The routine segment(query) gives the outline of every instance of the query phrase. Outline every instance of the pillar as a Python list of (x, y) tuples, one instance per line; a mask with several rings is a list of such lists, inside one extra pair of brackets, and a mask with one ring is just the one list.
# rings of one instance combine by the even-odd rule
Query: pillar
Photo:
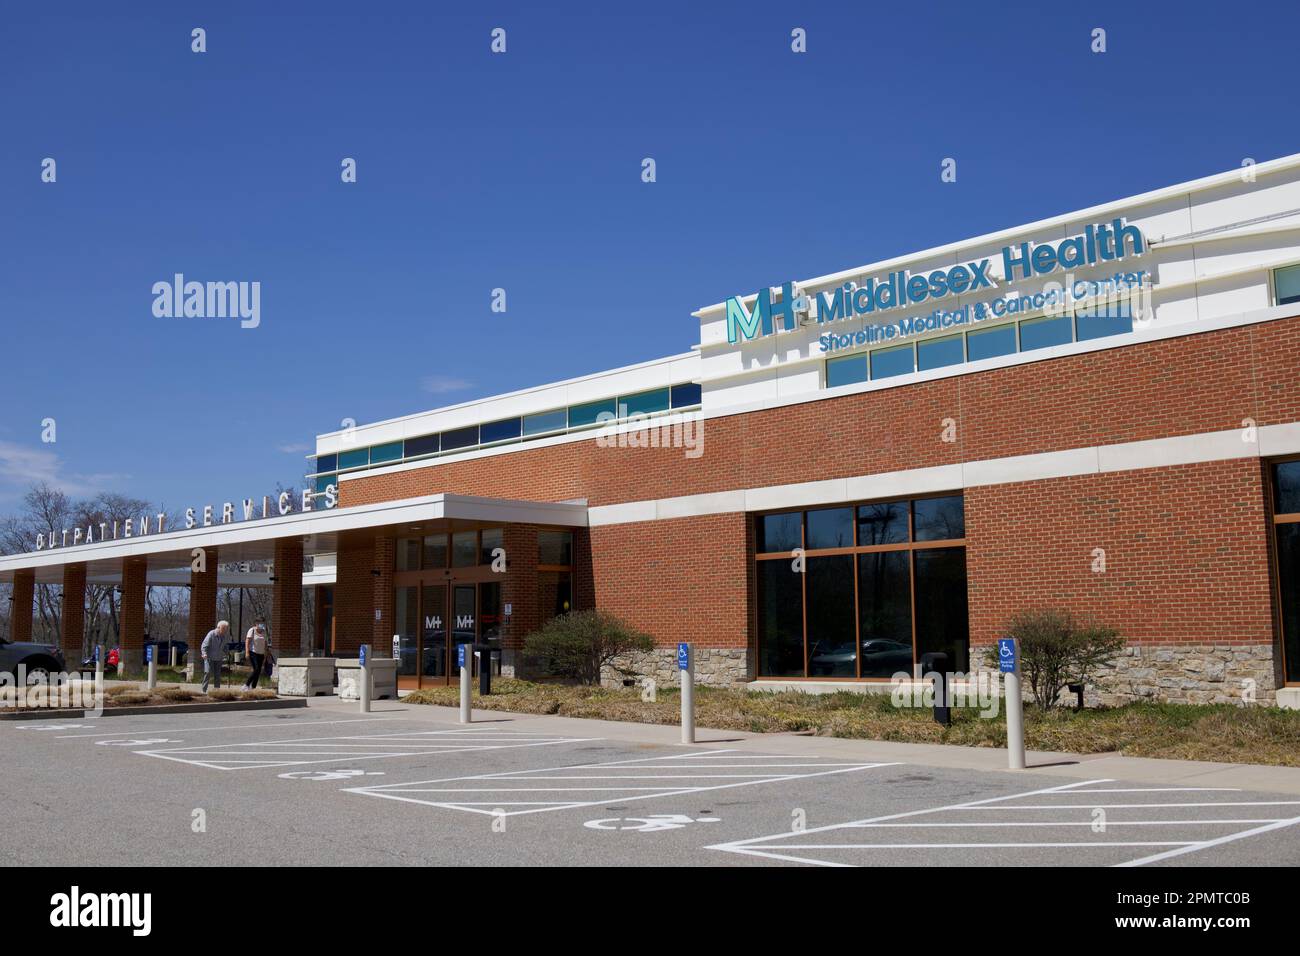
[(274, 578), (272, 590), (272, 612), (270, 624), (270, 636), (273, 654), (277, 657), (295, 657), (301, 654), (301, 639), (303, 555), (302, 539), (296, 538), (276, 540), (274, 551)]
[[(209, 547), (204, 550), (201, 563), (197, 558), (191, 562), (190, 595), (187, 635), (186, 671), (190, 681), (201, 680), (202, 674), (200, 645), (205, 636), (214, 628), (217, 622), (218, 574), (218, 548)], [(196, 569), (195, 563), (199, 563), (201, 569)]]
[(35, 569), (19, 569), (14, 572), (12, 591), (12, 605), (10, 613), (10, 637), (13, 642), (26, 642), (32, 640), (33, 606), (35, 591)]
[(70, 563), (63, 566), (62, 604), (61, 609), (61, 650), (70, 668), (77, 668), (83, 657), (86, 584), (87, 569), (85, 563)]
[(143, 663), (143, 647), (146, 623), (147, 562), (144, 558), (129, 558), (122, 561), (119, 649), (124, 669), (129, 672), (139, 672)]
[(374, 541), (373, 564), (371, 577), (373, 591), (372, 606), (375, 610), (371, 642), (372, 650), (375, 656), (392, 657), (392, 636), (396, 632), (394, 616), (395, 612), (394, 570), (395, 566), (395, 537), (380, 535)]
[(506, 553), (507, 569), (501, 581), (501, 599), (503, 616), (507, 603), (511, 609), (510, 617), (501, 624), (502, 676), (526, 676), (522, 658), (524, 639), (539, 628), (542, 622), (539, 595), (538, 562), (538, 528), (532, 525), (508, 524), (503, 528), (503, 546)]

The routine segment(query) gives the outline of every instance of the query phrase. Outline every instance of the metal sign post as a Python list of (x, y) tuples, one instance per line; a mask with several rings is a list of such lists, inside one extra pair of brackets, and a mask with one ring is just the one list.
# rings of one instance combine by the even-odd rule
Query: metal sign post
[(369, 713), (371, 709), (371, 685), (369, 667), (369, 657), (370, 645), (364, 644), (359, 647), (359, 682), (360, 709), (362, 713)]
[(681, 720), (682, 742), (688, 744), (695, 743), (693, 676), (693, 656), (691, 644), (681, 641), (678, 645), (678, 663), (681, 687)]
[(1004, 704), (1006, 708), (1007, 737), (1010, 769), (1025, 769), (1025, 756), (1023, 722), (1023, 702), (1019, 666), (1020, 660), (1018, 640), (1014, 638), (1000, 638), (998, 642), (999, 670), (1004, 676)]
[(155, 688), (157, 684), (157, 678), (156, 645), (150, 645), (145, 648), (146, 658), (148, 666), (147, 687), (151, 690)]
[(457, 646), (457, 661), (459, 670), (460, 710), (459, 723), (468, 724), (472, 722), (471, 694), (471, 667), (472, 659), (467, 649), (468, 645), (460, 642)]

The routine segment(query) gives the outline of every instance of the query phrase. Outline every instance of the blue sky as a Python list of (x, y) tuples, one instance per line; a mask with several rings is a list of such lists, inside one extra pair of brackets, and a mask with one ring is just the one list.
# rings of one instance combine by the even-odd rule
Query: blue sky
[[(691, 310), (767, 283), (827, 273), (1181, 181), (1297, 151), (1294, 3), (1259, 4), (1228, 22), (1219, 5), (1158, 3), (882, 5), (832, 2), (595, 4), (222, 3), (12, 5), (0, 36), (0, 355), (0, 514), (11, 511), (25, 485), (42, 476), (76, 494), (119, 490), (176, 508), (261, 494), (302, 474), (313, 436), (351, 417), (362, 423), (683, 351), (698, 338)], [(151, 286), (179, 271), (189, 279), (261, 282), (261, 326), (242, 330), (234, 319), (155, 318)], [(942, 158), (957, 158), (957, 183), (939, 181)], [(340, 182), (342, 158), (357, 159), (358, 183)], [(507, 53), (489, 52), (492, 28), (507, 30)], [(191, 53), (191, 29), (206, 28), (208, 52)], [(808, 53), (790, 52), (793, 28), (807, 29)], [(1090, 52), (1092, 28), (1107, 29), (1107, 53)], [(658, 182), (640, 182), (642, 158), (655, 158)], [(44, 157), (57, 160), (57, 183), (39, 181)], [(494, 287), (507, 289), (506, 314), (489, 310)], [(57, 443), (41, 443), (42, 419), (56, 419)]]

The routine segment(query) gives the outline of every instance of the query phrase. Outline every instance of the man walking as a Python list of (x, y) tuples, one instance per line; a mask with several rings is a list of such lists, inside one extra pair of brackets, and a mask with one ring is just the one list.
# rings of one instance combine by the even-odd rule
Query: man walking
[(204, 674), (201, 685), (201, 693), (207, 693), (210, 678), (215, 688), (220, 688), (221, 668), (225, 660), (227, 639), (230, 629), (229, 622), (223, 620), (218, 622), (215, 628), (207, 633), (201, 644), (201, 653), (204, 669)]

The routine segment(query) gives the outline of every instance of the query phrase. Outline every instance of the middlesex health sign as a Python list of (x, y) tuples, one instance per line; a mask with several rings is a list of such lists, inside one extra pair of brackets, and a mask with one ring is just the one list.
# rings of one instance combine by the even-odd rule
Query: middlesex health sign
[[(922, 274), (899, 269), (883, 277), (870, 277), (860, 286), (852, 282), (815, 296), (817, 324), (880, 314), (983, 290), (996, 291), (997, 278), (991, 272), (993, 260), (987, 258)], [(971, 303), (949, 311), (939, 308), (926, 315), (871, 326), (853, 335), (822, 335), (820, 343), (824, 351), (892, 340), (942, 328), (973, 323), (1088, 298), (1103, 291), (1125, 292), (1142, 286), (1146, 271), (1117, 273), (1103, 281), (1079, 280), (1065, 289), (1046, 291), (1033, 296), (1003, 296)], [(1084, 268), (1143, 254), (1147, 249), (1141, 230), (1118, 217), (1108, 224), (1087, 225), (1082, 234), (1054, 243), (1008, 245), (1001, 250), (1002, 277), (1010, 283), (1046, 275), (1065, 269)], [(811, 303), (806, 295), (796, 293), (792, 282), (785, 282), (781, 302), (773, 304), (769, 287), (758, 291), (752, 312), (738, 295), (725, 301), (728, 343), (774, 334), (773, 317), (780, 317), (783, 331), (792, 331), (809, 312)]]
[[(166, 532), (166, 513), (159, 513), (121, 521), (90, 523), (85, 526), (62, 530), (60, 534), (37, 534), (35, 550), (39, 551), (59, 547), (146, 536)], [(276, 499), (273, 509), (271, 496), (263, 496), (260, 503), (260, 515), (254, 499), (242, 499), (242, 520), (247, 521), (287, 515), (293, 512), (294, 495), (289, 492), (281, 492)], [(236, 503), (226, 501), (221, 507), (219, 517), (213, 505), (205, 505), (200, 509), (186, 508), (184, 529), (230, 524), (236, 521)], [(335, 507), (338, 499), (337, 486), (331, 482), (320, 496), (324, 498), (326, 510)], [(308, 487), (301, 492), (300, 511), (313, 511), (315, 495)]]

